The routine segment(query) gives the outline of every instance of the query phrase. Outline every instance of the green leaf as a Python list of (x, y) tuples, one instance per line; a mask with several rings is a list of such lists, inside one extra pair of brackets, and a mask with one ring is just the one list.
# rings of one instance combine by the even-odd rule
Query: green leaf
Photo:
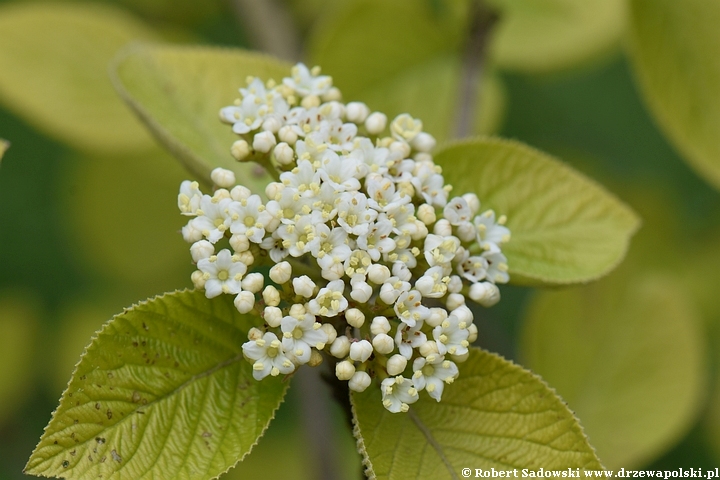
[(80, 479), (111, 478), (124, 479), (155, 478), (208, 479), (223, 473), (249, 452), (268, 425), (285, 394), (287, 384), (277, 377), (260, 382), (253, 380), (251, 366), (243, 357), (241, 346), (247, 339), (248, 330), (262, 321), (257, 317), (238, 314), (229, 295), (207, 300), (202, 292), (186, 291), (160, 296), (127, 309), (104, 326), (83, 355), (63, 396), (25, 470), (29, 474)]
[(611, 276), (593, 285), (554, 292), (542, 292), (533, 299), (522, 333), (520, 351), (527, 365), (552, 384), (582, 420), (588, 436), (608, 468), (633, 468), (648, 464), (682, 437), (692, 423), (704, 394), (705, 357), (698, 316), (682, 286), (675, 278), (646, 274), (630, 274), (624, 267)]
[(239, 164), (230, 154), (231, 145), (239, 137), (232, 132), (232, 127), (218, 120), (218, 112), (223, 106), (231, 105), (238, 96), (238, 89), (246, 86), (246, 77), (252, 76), (279, 81), (290, 74), (290, 65), (267, 56), (235, 49), (159, 46), (140, 46), (127, 51), (117, 59), (113, 72), (113, 79), (118, 92), (161, 142), (198, 178), (209, 180), (210, 171), (219, 166), (236, 171), (239, 182), (256, 191), (263, 191), (269, 177), (252, 171), (258, 168), (253, 164)]
[(351, 395), (355, 424), (355, 434), (368, 471), (379, 479), (458, 479), (463, 467), (507, 469), (551, 469), (584, 468), (599, 471), (602, 467), (576, 419), (564, 403), (544, 381), (530, 372), (491, 353), (472, 347), (469, 359), (461, 365), (459, 378), (444, 390), (442, 401), (438, 403), (423, 394), (418, 402), (412, 405), (407, 414), (389, 412), (383, 407), (379, 388), (368, 388), (364, 393)]
[(0, 139), (0, 163), (2, 159), (2, 158), (7, 150), (10, 146), (10, 142), (1, 138)]
[(0, 50), (0, 102), (34, 126), (57, 139), (79, 148), (107, 152), (128, 152), (146, 148), (152, 144), (151, 138), (117, 98), (107, 74), (108, 64), (118, 50), (131, 41), (154, 39), (152, 32), (139, 22), (122, 11), (108, 5), (74, 4), (46, 4), (25, 3), (3, 5), (0, 9), (0, 44), (8, 46)]
[(569, 68), (602, 56), (619, 46), (626, 24), (626, 9), (625, 0), (490, 0), (490, 4), (499, 10), (499, 22), (493, 33), (489, 54), (492, 61), (501, 68), (533, 73), (544, 73)]
[(720, 92), (717, 87), (720, 82), (720, 35), (716, 32), (720, 18), (720, 3), (701, 0), (689, 0), (681, 2), (670, 0), (632, 0), (630, 4), (631, 15), (630, 26), (630, 51), (633, 65), (645, 100), (663, 131), (688, 162), (715, 187), (720, 188), (720, 144), (717, 133), (720, 128)]
[(547, 284), (554, 285), (591, 281), (611, 271), (624, 257), (630, 238), (639, 226), (639, 219), (630, 209), (596, 183), (546, 154), (514, 141), (486, 138), (462, 141), (444, 146), (435, 156), (435, 162), (442, 166), (445, 180), (454, 187), (453, 194), (458, 195), (468, 192), (476, 192), (482, 204), (481, 209), (492, 208), (499, 215), (507, 215), (507, 224), (513, 238), (502, 248), (508, 259), (511, 282), (522, 284)]
[[(460, 59), (467, 30), (468, 2), (441, 2), (436, 10), (432, 2), (412, 0), (351, 0), (328, 8), (311, 33), (308, 49), (311, 62), (321, 66), (324, 72), (333, 76), (334, 84), (340, 88), (346, 101), (361, 100), (372, 108), (387, 114), (390, 119), (401, 113), (409, 113), (423, 121), (424, 129), (441, 141), (453, 136), (460, 98), (462, 69)], [(488, 133), (498, 129), (504, 107), (504, 96), (500, 81), (491, 71), (487, 71), (475, 88), (479, 91), (473, 128), (474, 133)]]

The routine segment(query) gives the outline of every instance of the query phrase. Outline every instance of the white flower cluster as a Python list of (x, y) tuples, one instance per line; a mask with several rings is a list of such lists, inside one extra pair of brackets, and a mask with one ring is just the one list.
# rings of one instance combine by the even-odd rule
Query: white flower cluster
[(498, 283), (508, 282), (507, 261), (500, 248), (511, 237), (503, 216), (497, 218), (491, 209), (480, 213), (480, 202), (474, 193), (448, 198), (451, 187), (445, 184), (440, 167), (434, 164), (430, 152), (436, 144), (434, 138), (422, 130), (422, 122), (404, 113), (388, 124), (386, 116), (358, 102), (343, 104), (331, 78), (298, 64), (281, 84), (251, 77), (235, 104), (222, 109), (219, 116), (241, 137), (230, 150), (238, 161), (254, 160), (276, 174), (277, 181), (266, 185), (267, 202), (244, 186), (236, 186), (233, 172), (217, 168), (211, 175), (216, 187), (212, 195), (202, 193), (197, 182), (183, 181), (177, 202), (182, 213), (192, 217), (182, 231), (197, 267), (191, 280), (211, 298), (223, 293), (235, 295), (235, 305), (241, 313), (257, 312), (266, 324), (252, 329), (242, 349), (258, 380), (270, 375), (289, 374), (302, 364), (318, 365), (324, 358), (333, 360), (338, 380), (348, 380), (350, 389), (363, 392), (376, 377), (381, 389), (383, 405), (391, 412), (407, 411), (422, 390), (439, 402), (445, 385), (458, 377), (457, 362), (464, 361), (477, 334), (471, 310), (465, 305), (466, 297), (488, 307), (499, 301)]

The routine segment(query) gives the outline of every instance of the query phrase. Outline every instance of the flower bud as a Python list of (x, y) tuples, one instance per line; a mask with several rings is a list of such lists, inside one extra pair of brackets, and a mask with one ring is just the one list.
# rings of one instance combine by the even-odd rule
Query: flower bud
[(462, 279), (457, 275), (452, 275), (449, 282), (447, 286), (449, 293), (459, 293), (462, 291), (463, 285)]
[(235, 253), (239, 253), (244, 252), (248, 250), (250, 245), (248, 238), (245, 235), (235, 234), (231, 236), (229, 243), (235, 252)]
[(383, 283), (390, 277), (391, 273), (387, 266), (380, 264), (372, 264), (367, 271), (368, 279), (377, 285), (379, 285)]
[(348, 324), (356, 328), (360, 328), (364, 323), (365, 319), (365, 315), (358, 309), (354, 308), (350, 308), (345, 311), (345, 318)]
[(345, 114), (345, 105), (336, 101), (330, 101), (320, 106), (319, 113), (325, 117), (331, 119), (341, 119)]
[(433, 230), (433, 234), (445, 237), (452, 235), (452, 227), (449, 221), (443, 218), (437, 221), (434, 226)]
[(290, 309), (289, 311), (289, 315), (299, 320), (303, 319), (307, 312), (305, 306), (302, 304), (293, 304)]
[(329, 281), (339, 280), (345, 275), (344, 266), (342, 263), (334, 263), (328, 268), (321, 270), (321, 277)]
[(273, 200), (277, 199), (280, 194), (285, 187), (285, 185), (279, 182), (272, 182), (267, 185), (265, 189), (265, 193), (269, 200)]
[(191, 274), (191, 280), (193, 284), (196, 289), (200, 290), (204, 289), (204, 288), (206, 281), (203, 271), (197, 270)]
[(406, 264), (401, 262), (394, 262), (392, 269), (392, 274), (397, 277), (402, 281), (409, 282), (412, 277), (412, 274)]
[(388, 148), (389, 148), (390, 152), (397, 154), (404, 159), (409, 157), (411, 151), (410, 147), (406, 142), (402, 141), (395, 141), (390, 144)]
[(436, 213), (434, 207), (426, 203), (419, 206), (417, 212), (417, 218), (422, 221), (426, 225), (430, 225), (436, 222), (437, 218), (436, 217)]
[(250, 147), (247, 141), (243, 140), (238, 140), (233, 143), (231, 150), (231, 154), (236, 160), (241, 161), (245, 160), (249, 157), (251, 152)]
[(211, 179), (215, 185), (225, 188), (229, 188), (235, 185), (235, 175), (232, 171), (218, 167), (212, 170), (211, 175)]
[(372, 355), (374, 350), (372, 345), (369, 341), (365, 340), (360, 340), (360, 341), (351, 343), (350, 348), (349, 355), (351, 359), (360, 362), (365, 362)]
[(436, 341), (428, 341), (418, 347), (419, 352), (423, 357), (427, 357), (430, 355), (438, 354), (438, 349)]
[(375, 112), (370, 114), (365, 121), (365, 127), (369, 134), (376, 135), (381, 133), (385, 128), (387, 124), (387, 118), (385, 114), (379, 112)]
[(427, 227), (424, 223), (417, 219), (415, 223), (416, 229), (411, 235), (412, 240), (418, 241), (420, 240), (424, 240), (427, 236), (429, 232)]
[(314, 291), (316, 287), (315, 283), (307, 276), (303, 275), (304, 276), (297, 277), (292, 280), (293, 286), (295, 293), (302, 296), (306, 298), (310, 298), (314, 295)]
[(253, 139), (253, 149), (259, 152), (266, 153), (270, 151), (277, 143), (275, 135), (272, 133), (267, 131), (263, 131), (256, 134)]
[(290, 165), (294, 160), (295, 152), (286, 142), (282, 142), (275, 146), (273, 151), (276, 161), (281, 165)]
[(411, 146), (416, 150), (422, 152), (429, 152), (435, 147), (437, 142), (433, 136), (425, 132), (420, 132), (413, 138), (411, 142)]
[(198, 241), (202, 239), (203, 237), (202, 231), (196, 227), (193, 221), (190, 221), (189, 223), (182, 227), (181, 231), (183, 236), (184, 240), (189, 243), (193, 243)]
[(479, 282), (471, 285), (469, 292), (469, 296), (472, 300), (485, 307), (490, 307), (496, 304), (500, 299), (500, 293), (497, 286), (489, 282)]
[(466, 361), (469, 357), (469, 351), (468, 351), (463, 354), (459, 355), (450, 355), (450, 356), (454, 362), (458, 363), (462, 363)]
[(381, 354), (388, 354), (392, 352), (395, 348), (395, 344), (393, 338), (388, 335), (384, 333), (380, 333), (373, 338), (372, 343), (374, 350)]
[(248, 266), (252, 265), (254, 262), (254, 257), (250, 251), (243, 251), (235, 254), (239, 258), (239, 262), (240, 261)]
[(286, 143), (290, 145), (294, 145), (297, 140), (298, 136), (291, 126), (282, 126), (278, 132), (278, 137), (281, 141)]
[(342, 96), (341, 91), (336, 87), (332, 87), (328, 89), (326, 93), (322, 95), (322, 100), (327, 102), (332, 101), (337, 101), (341, 100)]
[(260, 292), (264, 285), (264, 276), (260, 273), (249, 273), (242, 279), (241, 284), (242, 289), (250, 292), (254, 294)]
[(272, 281), (280, 285), (284, 284), (290, 280), (292, 273), (292, 267), (287, 261), (283, 261), (278, 263), (271, 268), (269, 272), (269, 275)]
[(360, 303), (365, 303), (369, 300), (372, 295), (373, 291), (372, 287), (367, 283), (363, 281), (357, 281), (352, 284), (352, 289), (350, 293), (351, 298)]
[(241, 185), (237, 185), (230, 191), (230, 195), (233, 200), (238, 201), (247, 200), (253, 193), (246, 187)]
[(310, 358), (307, 364), (311, 367), (315, 367), (320, 365), (323, 361), (323, 357), (322, 356), (317, 350), (313, 349), (312, 348)]
[(328, 340), (325, 345), (333, 344), (333, 343), (337, 337), (337, 332), (331, 324), (325, 323), (321, 325), (321, 329), (327, 334)]
[(275, 306), (266, 306), (263, 312), (263, 317), (266, 323), (271, 327), (276, 328), (280, 326), (283, 317), (282, 310)]
[(372, 320), (370, 330), (373, 335), (386, 334), (390, 331), (391, 327), (387, 318), (383, 316), (377, 316)]
[(350, 122), (358, 124), (362, 124), (366, 119), (370, 113), (370, 111), (366, 104), (359, 102), (351, 102), (346, 105), (346, 119)]
[(349, 381), (348, 386), (350, 390), (358, 392), (362, 392), (370, 385), (371, 381), (370, 375), (363, 371), (356, 371), (355, 373)]
[(201, 240), (196, 242), (191, 246), (190, 251), (194, 262), (197, 263), (200, 259), (208, 258), (214, 254), (214, 247), (209, 241), (205, 240)]
[(302, 107), (308, 110), (312, 108), (317, 107), (320, 105), (320, 98), (316, 95), (307, 95), (302, 99), (301, 104)]
[(480, 208), (480, 202), (476, 194), (472, 193), (467, 193), (461, 196), (467, 204), (473, 217), (476, 215)]
[(452, 293), (447, 296), (446, 307), (451, 310), (454, 310), (459, 307), (465, 305), (465, 298), (462, 294), (456, 293)]
[(424, 321), (428, 326), (435, 327), (441, 325), (444, 320), (448, 317), (448, 313), (445, 309), (437, 307), (431, 307), (430, 310), (430, 316)]
[(255, 327), (253, 327), (249, 330), (248, 334), (248, 338), (250, 341), (254, 341), (262, 338), (263, 336), (263, 331)]
[(241, 291), (236, 297), (234, 301), (234, 305), (240, 313), (249, 313), (254, 307), (255, 302), (255, 298), (254, 294), (248, 291)]
[(456, 234), (459, 239), (464, 242), (471, 242), (476, 238), (477, 232), (476, 226), (469, 222), (464, 222), (457, 226), (456, 230)]
[(451, 314), (458, 318), (459, 322), (463, 322), (466, 324), (472, 324), (474, 317), (472, 311), (465, 305), (463, 305), (453, 310), (452, 310)]
[(330, 353), (337, 358), (343, 358), (347, 357), (350, 349), (350, 342), (347, 336), (338, 336), (335, 340), (330, 347)]
[(280, 301), (280, 295), (277, 289), (273, 285), (268, 285), (262, 292), (263, 299), (266, 304), (270, 306), (275, 306), (279, 305)]
[(339, 380), (350, 380), (354, 376), (355, 372), (355, 367), (352, 362), (346, 360), (336, 363), (336, 375)]
[(392, 376), (399, 375), (404, 371), (407, 365), (407, 359), (403, 356), (399, 354), (395, 354), (388, 359), (386, 366), (387, 373)]
[(476, 341), (478, 336), (478, 331), (477, 326), (473, 323), (471, 323), (467, 328), (467, 329), (469, 333), (467, 341), (472, 344), (472, 343)]
[(282, 124), (278, 118), (274, 116), (269, 116), (262, 124), (262, 129), (270, 132), (274, 134), (278, 132), (278, 131), (282, 126)]

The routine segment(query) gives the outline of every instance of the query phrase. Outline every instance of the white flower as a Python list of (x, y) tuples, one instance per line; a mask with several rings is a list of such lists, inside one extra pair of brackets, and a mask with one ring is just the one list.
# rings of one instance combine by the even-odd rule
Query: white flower
[(387, 378), (382, 382), (381, 387), (383, 406), (389, 411), (393, 413), (406, 412), (409, 410), (409, 405), (418, 400), (418, 392), (411, 381), (401, 376)]
[(448, 353), (452, 355), (462, 355), (468, 352), (469, 343), (467, 340), (469, 333), (465, 322), (460, 321), (458, 317), (454, 315), (450, 315), (442, 324), (434, 328), (432, 333), (438, 347), (438, 352), (442, 355)]
[(310, 300), (308, 307), (309, 311), (315, 315), (327, 317), (334, 317), (348, 308), (348, 302), (344, 295), (344, 290), (345, 286), (344, 282), (340, 280), (328, 282), (326, 287), (321, 289), (315, 299)]
[(357, 192), (346, 192), (341, 194), (338, 204), (338, 223), (350, 234), (360, 236), (365, 235), (369, 232), (370, 223), (377, 218), (378, 212), (368, 207), (367, 202), (367, 198), (363, 193)]
[(323, 349), (328, 340), (327, 333), (321, 328), (321, 324), (315, 321), (315, 317), (310, 314), (306, 314), (301, 320), (291, 316), (284, 317), (281, 322), (281, 329), (283, 333), (283, 338), (282, 343), (284, 348), (288, 355), (295, 358), (297, 363), (302, 364), (309, 362), (312, 346), (319, 350)]
[(315, 95), (319, 96), (327, 93), (332, 86), (332, 77), (319, 75), (320, 71), (319, 67), (315, 67), (310, 71), (304, 64), (300, 63), (292, 68), (291, 73), (292, 77), (283, 79), (283, 83), (294, 90), (298, 93), (304, 96), (311, 95)]
[(398, 347), (400, 354), (410, 361), (412, 357), (413, 350), (426, 342), (427, 338), (426, 334), (421, 331), (422, 323), (420, 322), (413, 326), (409, 326), (401, 322), (396, 329), (395, 342)]
[(464, 198), (460, 197), (455, 197), (446, 205), (443, 211), (444, 213), (444, 217), (453, 225), (457, 226), (471, 221), (472, 212)]
[(447, 284), (451, 278), (445, 275), (442, 267), (437, 266), (429, 268), (415, 284), (415, 289), (419, 291), (424, 298), (442, 298), (447, 292)]
[(429, 316), (430, 312), (428, 308), (421, 304), (422, 295), (416, 290), (412, 290), (401, 293), (395, 303), (394, 310), (397, 315), (399, 320), (410, 327), (414, 327), (417, 322), (421, 322)]
[(205, 293), (207, 298), (213, 298), (223, 293), (236, 294), (241, 291), (241, 281), (243, 276), (247, 270), (247, 266), (236, 257), (231, 254), (229, 250), (223, 249), (217, 255), (202, 259), (198, 263), (198, 269), (203, 272), (205, 280)]
[(475, 217), (474, 221), (477, 231), (477, 240), (482, 248), (491, 252), (500, 250), (500, 245), (510, 240), (510, 232), (508, 228), (502, 225), (504, 216), (497, 222), (495, 220), (495, 212), (492, 210), (488, 210), (482, 214)]
[(400, 114), (392, 122), (390, 126), (390, 130), (394, 138), (407, 142), (411, 142), (422, 130), (422, 121), (413, 118), (407, 114)]
[(440, 237), (439, 235), (429, 234), (426, 238), (424, 246), (425, 258), (430, 266), (441, 265), (450, 263), (454, 258), (460, 246), (460, 240), (453, 236)]
[(199, 188), (198, 182), (193, 182), (186, 180), (181, 183), (180, 192), (178, 196), (178, 207), (183, 215), (196, 215), (196, 211), (200, 208), (200, 202), (202, 198), (202, 194)]
[(482, 256), (486, 259), (488, 264), (487, 273), (487, 280), (496, 283), (507, 283), (509, 279), (507, 259), (500, 251), (485, 251)]
[(233, 202), (227, 207), (233, 221), (230, 227), (231, 233), (236, 234), (245, 235), (251, 242), (258, 243), (262, 242), (265, 234), (265, 229), (272, 218), (263, 205), (259, 195), (251, 195), (248, 199), (240, 202)]
[(205, 238), (207, 238), (211, 243), (215, 243), (224, 236), (232, 221), (227, 209), (233, 201), (229, 198), (219, 199), (204, 194), (200, 202), (200, 208), (196, 212), (198, 216), (192, 219), (190, 222), (194, 229), (199, 230)]
[(295, 366), (291, 360), (286, 355), (281, 342), (274, 333), (268, 332), (263, 335), (262, 339), (248, 342), (242, 345), (244, 355), (250, 359), (255, 361), (253, 364), (253, 375), (256, 380), (260, 380), (269, 375), (276, 376), (280, 374), (290, 374), (295, 370)]
[(413, 363), (413, 369), (414, 373), (412, 378), (414, 385), (418, 391), (425, 389), (430, 396), (439, 402), (444, 389), (444, 385), (452, 383), (459, 373), (457, 366), (451, 361), (445, 360), (443, 356), (437, 355), (432, 355), (426, 358), (418, 357)]

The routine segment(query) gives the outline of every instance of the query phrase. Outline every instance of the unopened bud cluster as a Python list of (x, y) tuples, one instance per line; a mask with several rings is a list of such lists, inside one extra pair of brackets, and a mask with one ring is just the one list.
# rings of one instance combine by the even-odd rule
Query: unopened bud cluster
[(511, 237), (503, 216), (497, 218), (492, 210), (480, 212), (480, 202), (474, 193), (451, 197), (440, 167), (434, 164), (430, 152), (436, 144), (434, 138), (422, 130), (422, 122), (404, 113), (393, 120), (359, 102), (339, 103), (340, 95), (329, 77), (299, 63), (280, 84), (251, 77), (235, 104), (221, 109), (220, 116), (240, 137), (230, 149), (237, 161), (253, 160), (275, 172), (279, 181), (266, 185), (267, 201), (236, 183), (232, 172), (216, 168), (211, 177), (216, 186), (212, 195), (202, 193), (197, 182), (182, 182), (178, 202), (182, 214), (192, 217), (182, 231), (198, 269), (192, 275), (193, 284), (210, 298), (223, 294), (235, 294), (235, 305), (240, 313), (256, 312), (266, 324), (249, 332), (249, 340), (242, 348), (258, 380), (270, 375), (290, 374), (302, 364), (317, 365), (326, 357), (334, 359), (336, 376), (355, 391), (364, 391), (376, 378), (381, 388), (383, 405), (391, 412), (406, 411), (423, 390), (439, 402), (445, 385), (458, 377), (457, 363), (467, 359), (469, 345), (478, 336), (471, 311), (466, 305), (466, 296), (486, 307), (499, 301), (498, 283), (508, 282), (507, 261), (500, 248)]

